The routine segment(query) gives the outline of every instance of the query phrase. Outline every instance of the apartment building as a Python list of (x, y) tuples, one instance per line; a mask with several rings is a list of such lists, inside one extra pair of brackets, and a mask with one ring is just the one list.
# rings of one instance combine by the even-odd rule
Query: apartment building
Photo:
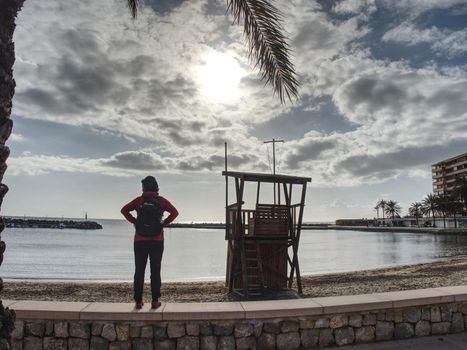
[(454, 157), (444, 160), (432, 165), (433, 193), (436, 195), (445, 193), (446, 194), (450, 194), (455, 187), (456, 177), (463, 177), (467, 178), (467, 153), (465, 153)]

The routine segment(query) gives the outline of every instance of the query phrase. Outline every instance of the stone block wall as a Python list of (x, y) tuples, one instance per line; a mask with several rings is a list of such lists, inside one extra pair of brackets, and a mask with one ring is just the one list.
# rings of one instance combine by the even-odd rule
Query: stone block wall
[(293, 350), (363, 343), (462, 332), (466, 330), (467, 322), (467, 303), (449, 303), (435, 305), (352, 313), (323, 315), (311, 317), (291, 317), (287, 318), (228, 321), (180, 321), (176, 322), (150, 321), (77, 321), (55, 320), (17, 320), (15, 329), (12, 335), (12, 350), (37, 350), (41, 349), (62, 350), (68, 349), (73, 350), (195, 350)]

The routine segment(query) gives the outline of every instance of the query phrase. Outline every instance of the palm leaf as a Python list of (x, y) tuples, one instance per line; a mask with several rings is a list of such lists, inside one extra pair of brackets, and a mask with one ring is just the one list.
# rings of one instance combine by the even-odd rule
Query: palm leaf
[(140, 0), (127, 0), (127, 3), (133, 18), (136, 18), (137, 16), (137, 14), (138, 8), (140, 4)]
[[(272, 85), (274, 92), (278, 94), (281, 103), (285, 102), (286, 96), (290, 101), (293, 98), (298, 98), (298, 83), (295, 70), (290, 58), (290, 49), (286, 39), (282, 31), (282, 16), (278, 9), (271, 4), (271, 0), (227, 0), (228, 9), (230, 10), (234, 18), (234, 23), (240, 23), (243, 19), (244, 34), (246, 37), (249, 47), (249, 57), (260, 70), (262, 77), (266, 84), (270, 83)], [(133, 17), (136, 18), (140, 0), (127, 0), (128, 6)]]
[(288, 43), (282, 31), (282, 16), (278, 9), (266, 0), (227, 0), (229, 9), (234, 17), (234, 22), (239, 23), (243, 19), (244, 34), (246, 37), (249, 47), (249, 56), (259, 68), (262, 75), (262, 79), (267, 83), (271, 83), (275, 93), (277, 93), (282, 103), (284, 102), (286, 96), (290, 101), (293, 97), (298, 98), (298, 84), (294, 67), (290, 59)]

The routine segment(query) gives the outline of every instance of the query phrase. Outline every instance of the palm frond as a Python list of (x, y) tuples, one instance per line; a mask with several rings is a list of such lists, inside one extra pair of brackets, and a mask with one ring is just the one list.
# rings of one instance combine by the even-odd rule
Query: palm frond
[(284, 103), (286, 96), (290, 101), (293, 97), (298, 98), (298, 83), (295, 70), (290, 58), (290, 49), (286, 39), (282, 31), (282, 16), (278, 9), (271, 4), (271, 0), (227, 0), (228, 8), (231, 12), (234, 18), (234, 23), (239, 23), (243, 18), (244, 35), (246, 36), (249, 47), (249, 56), (259, 68), (263, 79), (266, 83), (271, 83), (275, 93), (277, 93), (282, 103)]
[(127, 0), (127, 3), (133, 18), (136, 18), (137, 16), (138, 9), (140, 5), (140, 0)]

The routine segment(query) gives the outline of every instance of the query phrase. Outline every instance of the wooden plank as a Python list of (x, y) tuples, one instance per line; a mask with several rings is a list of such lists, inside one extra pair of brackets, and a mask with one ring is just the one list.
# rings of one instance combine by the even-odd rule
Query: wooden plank
[(312, 179), (309, 177), (302, 177), (286, 175), (271, 174), (257, 173), (239, 172), (227, 171), (223, 171), (222, 174), (224, 176), (230, 176), (236, 178), (241, 178), (245, 181), (252, 182), (256, 182), (281, 183), (285, 182), (286, 183), (293, 183), (300, 184), (308, 182), (311, 182)]

